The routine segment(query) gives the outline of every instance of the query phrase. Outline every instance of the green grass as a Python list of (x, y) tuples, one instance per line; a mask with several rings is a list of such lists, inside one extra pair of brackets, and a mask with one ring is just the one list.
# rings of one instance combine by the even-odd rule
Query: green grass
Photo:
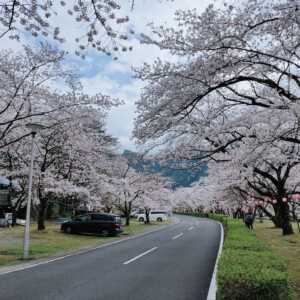
[(274, 252), (282, 257), (286, 263), (289, 274), (292, 279), (295, 283), (297, 296), (297, 299), (300, 299), (300, 235), (297, 228), (295, 223), (295, 234), (293, 235), (283, 236), (281, 229), (274, 228), (273, 223), (269, 221), (265, 221), (262, 223), (256, 222), (254, 226), (255, 232), (258, 238), (266, 243)]
[[(60, 225), (52, 223), (46, 223), (46, 230), (40, 232), (36, 230), (36, 224), (31, 225), (30, 236), (30, 249), (29, 253), (30, 259), (35, 259), (64, 253), (69, 251), (73, 251), (79, 249), (103, 244), (111, 241), (120, 239), (150, 230), (161, 225), (167, 224), (167, 222), (161, 223), (157, 223), (155, 222), (148, 225), (132, 220), (130, 226), (124, 226), (124, 231), (119, 237), (105, 237), (89, 235), (70, 234), (66, 234), (60, 231)], [(23, 241), (24, 227), (20, 226), (17, 226), (10, 229), (6, 229), (0, 230), (0, 266), (14, 264), (21, 261), (23, 246)]]

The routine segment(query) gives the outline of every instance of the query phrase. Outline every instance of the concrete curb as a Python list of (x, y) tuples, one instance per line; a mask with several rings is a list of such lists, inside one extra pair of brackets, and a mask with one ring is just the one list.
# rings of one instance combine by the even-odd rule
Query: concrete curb
[(219, 247), (218, 254), (216, 260), (214, 269), (210, 285), (208, 293), (207, 300), (216, 300), (217, 286), (217, 282), (216, 278), (218, 266), (218, 262), (222, 252), (224, 240), (224, 231), (222, 223), (215, 221), (219, 224), (221, 232), (220, 242)]
[(99, 246), (85, 247), (78, 250), (70, 251), (60, 255), (52, 256), (46, 258), (34, 260), (30, 262), (26, 263), (22, 263), (6, 267), (0, 267), (0, 276), (11, 273), (24, 270), (57, 261), (62, 260), (66, 258), (83, 254), (107, 247), (127, 241), (151, 234), (177, 225), (180, 223), (180, 220), (174, 218), (175, 222), (171, 224), (165, 225), (161, 227), (128, 237), (117, 240), (112, 242), (108, 242), (100, 245)]

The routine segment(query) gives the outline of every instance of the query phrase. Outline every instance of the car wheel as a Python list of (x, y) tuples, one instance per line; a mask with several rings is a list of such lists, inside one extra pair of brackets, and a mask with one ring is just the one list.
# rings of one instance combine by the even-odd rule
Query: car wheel
[(110, 234), (110, 232), (106, 229), (102, 229), (101, 231), (101, 235), (105, 237), (109, 236)]
[(139, 222), (144, 222), (144, 218), (142, 217), (140, 217), (139, 220)]
[(158, 222), (162, 222), (163, 221), (161, 217), (158, 217), (157, 220)]
[(69, 234), (73, 233), (72, 227), (71, 226), (67, 226), (64, 228), (64, 232)]

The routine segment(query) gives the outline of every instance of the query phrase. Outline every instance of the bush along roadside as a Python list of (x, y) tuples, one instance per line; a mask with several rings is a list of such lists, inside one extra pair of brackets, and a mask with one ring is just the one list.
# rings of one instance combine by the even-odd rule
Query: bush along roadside
[(218, 265), (217, 280), (217, 300), (292, 300), (296, 299), (293, 287), (288, 275), (286, 265), (283, 259), (272, 252), (262, 241), (258, 240), (254, 232), (248, 230), (241, 220), (235, 220), (221, 215), (207, 214), (188, 214), (200, 217), (207, 217), (222, 222), (226, 233), (223, 249)]

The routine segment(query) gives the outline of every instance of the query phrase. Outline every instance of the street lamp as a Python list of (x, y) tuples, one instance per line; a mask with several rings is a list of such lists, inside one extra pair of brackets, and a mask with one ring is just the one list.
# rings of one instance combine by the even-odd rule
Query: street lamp
[(24, 235), (23, 246), (23, 259), (28, 259), (29, 249), (30, 227), (30, 216), (31, 204), (32, 184), (33, 173), (34, 157), (34, 140), (37, 133), (44, 128), (44, 126), (40, 124), (34, 123), (29, 123), (25, 125), (31, 132), (32, 139), (31, 148), (31, 158), (30, 165), (29, 178), (28, 197), (26, 211), (26, 218)]

